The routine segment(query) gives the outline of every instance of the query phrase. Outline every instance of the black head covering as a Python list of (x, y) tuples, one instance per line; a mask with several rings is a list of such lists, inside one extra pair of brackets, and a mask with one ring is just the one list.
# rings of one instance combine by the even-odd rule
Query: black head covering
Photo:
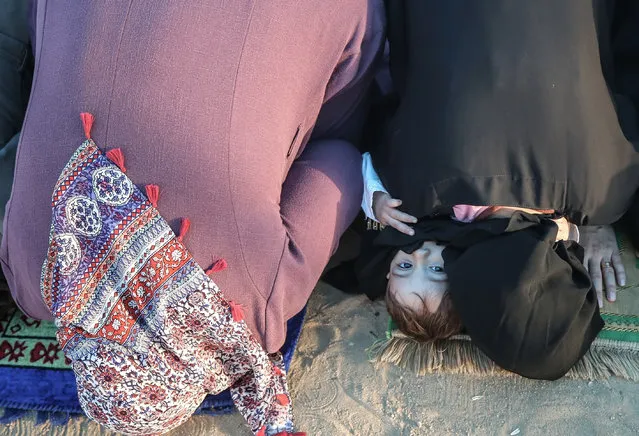
[(424, 239), (446, 243), (443, 256), (449, 281), (449, 294), (473, 343), (497, 364), (503, 368), (529, 378), (553, 380), (563, 376), (585, 353), (604, 324), (600, 316), (596, 296), (587, 272), (582, 264), (583, 250), (578, 244), (555, 240), (558, 229), (555, 223), (545, 217), (517, 212), (509, 219), (491, 219), (468, 224), (457, 223), (449, 220), (426, 220), (417, 224), (414, 237), (403, 235), (393, 229), (385, 229), (373, 242), (380, 248), (376, 262), (384, 261), (386, 265), (362, 262), (369, 269), (359, 268), (360, 274), (365, 271), (386, 275), (389, 263), (399, 248), (409, 253), (420, 247)]
[(443, 254), (449, 281), (449, 293), (456, 308), (473, 343), (501, 367), (529, 378), (554, 380), (563, 376), (586, 352), (604, 324), (600, 316), (596, 296), (587, 272), (583, 266), (583, 250), (577, 243), (560, 241), (555, 242), (558, 227), (548, 220), (543, 220), (539, 225), (515, 232), (508, 232), (478, 243), (447, 247)]

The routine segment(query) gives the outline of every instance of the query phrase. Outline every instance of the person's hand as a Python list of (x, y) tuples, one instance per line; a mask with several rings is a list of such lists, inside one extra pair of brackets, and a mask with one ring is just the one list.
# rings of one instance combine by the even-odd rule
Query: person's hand
[(377, 220), (383, 225), (392, 227), (399, 231), (408, 235), (414, 235), (414, 230), (405, 223), (417, 223), (417, 218), (402, 212), (396, 209), (402, 204), (402, 201), (398, 199), (393, 199), (387, 192), (377, 191), (373, 195), (373, 211)]
[(584, 259), (584, 266), (588, 271), (597, 294), (599, 306), (603, 308), (603, 291), (605, 287), (608, 301), (613, 302), (616, 300), (616, 292), (618, 286), (625, 286), (626, 282), (626, 273), (620, 255), (614, 231), (611, 226), (585, 226), (579, 227), (580, 235), (580, 243), (583, 247), (585, 252)]

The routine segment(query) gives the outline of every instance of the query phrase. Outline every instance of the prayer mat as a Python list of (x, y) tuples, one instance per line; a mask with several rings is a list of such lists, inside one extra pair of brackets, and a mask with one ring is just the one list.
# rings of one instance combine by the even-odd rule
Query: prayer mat
[[(17, 309), (7, 293), (0, 295), (0, 408), (4, 408), (4, 413), (0, 412), (0, 424), (6, 424), (36, 411), (36, 425), (49, 421), (54, 424), (65, 425), (69, 418), (83, 415), (77, 396), (74, 374), (69, 366), (57, 341), (53, 322), (39, 321), (27, 317)], [(229, 389), (217, 395), (207, 397), (195, 414), (217, 415), (232, 413), (235, 409)], [(306, 308), (297, 315), (288, 321), (286, 341), (282, 349), (286, 369), (288, 370), (300, 335)]]
[[(605, 301), (601, 315), (606, 324), (585, 356), (568, 372), (567, 377), (580, 379), (599, 380), (614, 376), (639, 382), (639, 260), (631, 243), (625, 235), (618, 234), (617, 238), (627, 277), (627, 285), (618, 289), (616, 302), (612, 303)], [(395, 328), (394, 323), (390, 319), (385, 339), (375, 342), (369, 350), (371, 360), (377, 364), (390, 363), (411, 370), (419, 375), (432, 373), (475, 374), (514, 376), (518, 375), (500, 368), (474, 345), (468, 335), (457, 335), (445, 340), (424, 343), (416, 341), (404, 335)]]

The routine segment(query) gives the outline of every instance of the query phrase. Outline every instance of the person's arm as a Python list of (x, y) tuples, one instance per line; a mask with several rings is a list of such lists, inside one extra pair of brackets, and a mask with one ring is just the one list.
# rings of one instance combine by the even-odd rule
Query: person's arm
[(373, 197), (376, 192), (388, 193), (373, 166), (370, 153), (364, 153), (362, 156), (362, 173), (364, 184), (364, 193), (362, 199), (362, 209), (367, 218), (380, 222), (375, 216), (373, 206)]
[(632, 0), (617, 0), (610, 3), (614, 5), (610, 33), (610, 67), (604, 70), (607, 79), (614, 96), (620, 122), (622, 128), (627, 137), (636, 144), (639, 143), (639, 32), (639, 2)]
[(303, 309), (338, 243), (342, 234), (354, 220), (359, 210), (362, 194), (361, 155), (348, 139), (358, 136), (358, 124), (366, 96), (375, 74), (375, 66), (383, 48), (384, 36), (384, 14), (381, 0), (368, 0), (367, 5), (359, 5), (355, 8), (361, 15), (359, 22), (353, 23), (352, 33), (345, 42), (325, 88), (324, 101), (309, 140), (300, 155), (294, 160), (282, 185), (278, 218), (286, 236), (268, 300), (265, 316), (263, 343), (269, 353), (279, 350), (284, 342), (286, 321)]
[[(639, 3), (632, 0), (616, 0), (617, 6), (614, 23), (614, 29), (612, 40), (615, 70), (615, 84), (619, 89), (619, 93), (623, 94), (621, 109), (625, 109), (625, 115), (620, 116), (620, 120), (626, 127), (624, 133), (632, 140), (634, 139), (635, 147), (639, 146), (639, 35), (636, 30), (639, 26)], [(639, 257), (639, 190), (638, 190), (629, 209), (627, 210), (623, 220), (638, 257)], [(635, 127), (628, 128), (628, 124)]]
[[(638, 146), (639, 141), (639, 35), (636, 30), (639, 26), (639, 3), (634, 0), (602, 0), (594, 4), (597, 20), (600, 54), (602, 70), (614, 101), (620, 126), (627, 138)], [(615, 302), (617, 287), (626, 285), (625, 268), (621, 259), (614, 229), (610, 224), (603, 226), (579, 226), (580, 239), (579, 243), (584, 249), (584, 263), (596, 291), (600, 308), (604, 303), (604, 291), (609, 302)], [(623, 219), (628, 225), (628, 231), (634, 245), (639, 248), (639, 196), (635, 195), (635, 199), (626, 212)]]
[(373, 166), (372, 159), (369, 153), (365, 153), (362, 157), (362, 172), (364, 183), (364, 192), (362, 200), (362, 208), (367, 218), (371, 219), (380, 223), (385, 226), (388, 225), (403, 233), (410, 235), (414, 233), (413, 229), (405, 223), (417, 223), (417, 218), (396, 209), (403, 203), (400, 199), (392, 198), (385, 188)]
[[(612, 50), (612, 71), (613, 83), (611, 83), (621, 126), (627, 138), (634, 143), (635, 148), (639, 147), (639, 32), (639, 2), (632, 0), (617, 0), (614, 17), (611, 40)], [(639, 191), (638, 189), (633, 200), (623, 219), (630, 237), (635, 249), (639, 249)]]
[(385, 21), (383, 0), (369, 0), (368, 13), (366, 19), (361, 23), (362, 31), (357, 32), (352, 39), (346, 46), (326, 88), (324, 101), (311, 135), (311, 140), (345, 140), (357, 146), (361, 137), (364, 124), (370, 107), (373, 79), (380, 69), (385, 41)]

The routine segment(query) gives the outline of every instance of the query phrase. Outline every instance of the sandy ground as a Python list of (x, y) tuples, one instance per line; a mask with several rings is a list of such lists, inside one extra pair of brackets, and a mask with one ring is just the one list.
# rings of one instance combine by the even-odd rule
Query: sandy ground
[[(321, 283), (310, 302), (309, 311), (290, 374), (290, 382), (298, 426), (311, 436), (324, 435), (484, 435), (527, 435), (639, 435), (639, 384), (616, 379), (592, 382), (569, 380), (542, 382), (516, 378), (477, 377), (454, 375), (432, 375), (420, 377), (394, 367), (374, 368), (368, 361), (366, 349), (378, 337), (384, 334), (387, 319), (382, 302), (372, 303), (364, 297), (347, 295)], [(238, 414), (220, 417), (194, 417), (170, 436), (215, 435), (250, 435)], [(34, 426), (31, 418), (0, 428), (0, 435), (112, 435), (86, 420), (74, 420), (65, 427)]]

